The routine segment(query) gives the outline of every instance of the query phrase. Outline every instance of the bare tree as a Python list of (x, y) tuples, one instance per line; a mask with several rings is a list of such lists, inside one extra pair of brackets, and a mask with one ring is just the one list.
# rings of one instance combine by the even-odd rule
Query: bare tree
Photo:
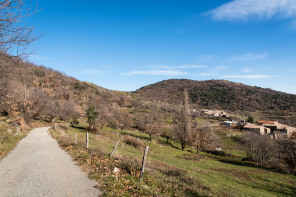
[(28, 45), (39, 37), (34, 34), (34, 27), (29, 27), (23, 20), (28, 17), (37, 12), (37, 9), (32, 9), (31, 1), (19, 0), (1, 0), (0, 5), (0, 50), (7, 52), (15, 49), (18, 56)]
[(176, 124), (174, 128), (174, 131), (176, 139), (181, 143), (181, 149), (184, 150), (189, 143), (191, 138), (192, 129), (190, 121), (189, 112), (188, 96), (188, 92), (186, 88), (184, 91), (184, 93), (183, 104), (181, 113), (175, 118), (176, 120), (175, 119)]
[(60, 101), (59, 104), (59, 109), (58, 113), (61, 119), (62, 119), (67, 122), (69, 122), (71, 118), (72, 120), (71, 124), (73, 125), (77, 119), (78, 119), (80, 115), (78, 109), (76, 108), (78, 108), (74, 101), (72, 100), (68, 101)]
[(284, 161), (289, 167), (292, 172), (295, 173), (296, 173), (296, 133), (293, 134), (291, 138), (289, 138), (286, 136), (282, 138), (277, 140), (277, 142), (279, 146), (279, 150), (281, 154), (281, 158), (280, 159)]
[(109, 116), (111, 116), (107, 113), (109, 112), (107, 107), (105, 106), (107, 105), (101, 104), (98, 106), (97, 105), (98, 113), (96, 120), (96, 125), (98, 126), (98, 130), (95, 132), (98, 132), (98, 135), (100, 135), (104, 127), (108, 125)]
[(169, 140), (173, 138), (173, 129), (172, 125), (166, 124), (167, 125), (162, 125), (161, 128), (160, 136), (166, 139), (166, 143), (169, 143)]
[(210, 128), (211, 127), (207, 127), (200, 129), (198, 128), (194, 128), (194, 131), (192, 135), (191, 141), (192, 145), (196, 148), (197, 152), (197, 153), (204, 150), (208, 150), (212, 148), (213, 144), (215, 141), (213, 138), (213, 134)]
[(246, 151), (248, 159), (257, 163), (261, 166), (264, 167), (267, 165), (275, 154), (275, 145), (273, 141), (266, 135), (263, 136), (255, 133), (248, 132), (244, 137), (243, 140), (246, 147)]
[(157, 134), (159, 131), (160, 123), (156, 112), (152, 112), (150, 113), (140, 117), (139, 118), (137, 122), (137, 128), (141, 131), (149, 135), (150, 142), (152, 139), (153, 135)]
[(125, 128), (129, 128), (132, 123), (132, 119), (129, 113), (128, 112), (123, 110), (117, 109), (118, 110), (114, 110), (114, 118), (115, 118), (118, 125), (121, 130), (123, 130)]

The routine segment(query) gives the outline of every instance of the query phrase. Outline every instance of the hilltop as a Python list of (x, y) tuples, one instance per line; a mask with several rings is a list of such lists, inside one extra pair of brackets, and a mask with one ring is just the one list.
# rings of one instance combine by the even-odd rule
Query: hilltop
[(183, 79), (172, 79), (163, 81), (140, 88), (134, 92), (140, 99), (152, 101), (156, 101), (173, 104), (180, 104), (181, 98), (183, 94), (183, 91), (186, 87), (188, 90), (191, 104), (198, 108), (219, 109), (235, 112), (247, 113), (251, 114), (254, 112), (258, 112), (257, 116), (261, 116), (262, 118), (273, 119), (279, 119), (294, 124), (290, 120), (296, 110), (296, 95), (281, 92), (269, 89), (251, 86), (224, 80), (216, 80), (198, 81)]
[(117, 128), (123, 126), (128, 127), (133, 126), (138, 112), (142, 112), (148, 109), (150, 104), (156, 101), (158, 106), (165, 106), (169, 105), (174, 106), (181, 104), (184, 89), (187, 88), (189, 92), (189, 101), (194, 108), (200, 109), (204, 108), (211, 109), (219, 109), (255, 117), (259, 119), (278, 120), (286, 124), (295, 125), (293, 118), (296, 110), (296, 95), (289, 94), (264, 88), (255, 87), (223, 80), (218, 80), (198, 81), (183, 79), (173, 79), (163, 81), (143, 87), (134, 92), (128, 92), (112, 91), (91, 83), (80, 81), (55, 70), (42, 66), (38, 66), (15, 57), (13, 57), (1, 52), (0, 57), (1, 64), (0, 68), (1, 82), (0, 94), (1, 98), (0, 105), (1, 113), (4, 115), (24, 117), (28, 120), (33, 119), (45, 119), (50, 120), (57, 118), (67, 121), (77, 119), (85, 114), (88, 106), (93, 104), (104, 113), (104, 116), (109, 118), (108, 122)]

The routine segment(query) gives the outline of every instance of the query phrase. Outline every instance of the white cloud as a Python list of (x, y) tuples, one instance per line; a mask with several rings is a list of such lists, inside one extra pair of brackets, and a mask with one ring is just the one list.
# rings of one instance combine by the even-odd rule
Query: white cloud
[(267, 75), (230, 75), (228, 76), (224, 76), (221, 78), (232, 79), (236, 79), (234, 78), (239, 79), (258, 79), (273, 78), (277, 76)]
[(207, 68), (207, 66), (203, 65), (184, 65), (182, 66), (178, 66), (175, 68), (182, 68), (184, 69), (189, 68), (187, 69), (194, 68)]
[(156, 66), (152, 66), (152, 68), (167, 69), (185, 69), (200, 68), (206, 68), (209, 66), (203, 65), (187, 65), (171, 66), (162, 65), (158, 65)]
[(217, 73), (213, 73), (204, 72), (197, 74), (200, 76), (218, 76), (218, 74)]
[(187, 72), (183, 72), (175, 70), (147, 70), (145, 71), (130, 71), (126, 73), (122, 73), (122, 75), (126, 76), (139, 75), (145, 75), (162, 76), (178, 76), (185, 75), (189, 74)]
[(246, 68), (241, 71), (247, 73), (251, 72), (252, 71), (248, 68)]
[(234, 56), (229, 60), (234, 61), (257, 61), (266, 59), (268, 57), (268, 53), (262, 53), (258, 54), (250, 53), (245, 53), (247, 54), (236, 55), (238, 56)]
[(209, 13), (214, 20), (227, 20), (231, 21), (236, 20), (242, 20), (247, 21), (251, 19), (257, 19), (266, 20), (270, 19), (274, 17), (278, 18), (287, 19), (289, 18), (294, 20), (293, 23), (296, 24), (295, 20), (296, 18), (296, 0), (234, 0), (221, 6), (215, 9), (210, 11)]
[(87, 68), (86, 70), (82, 70), (80, 71), (84, 74), (93, 75), (98, 75), (102, 74), (102, 71), (100, 70), (90, 69), (88, 70)]

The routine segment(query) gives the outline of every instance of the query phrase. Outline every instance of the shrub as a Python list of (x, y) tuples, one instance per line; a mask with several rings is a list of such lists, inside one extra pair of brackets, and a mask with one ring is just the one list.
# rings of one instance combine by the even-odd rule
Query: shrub
[(132, 146), (136, 148), (140, 148), (143, 147), (141, 143), (136, 139), (131, 137), (129, 137), (127, 138), (123, 141), (127, 144)]
[(118, 167), (123, 170), (127, 172), (128, 174), (132, 175), (136, 175), (141, 169), (140, 163), (137, 161), (133, 159), (127, 158), (122, 158), (118, 164)]
[(211, 154), (219, 156), (224, 156), (222, 157), (226, 156), (230, 156), (231, 155), (227, 155), (224, 151), (218, 151), (214, 150), (216, 151), (211, 150), (207, 150), (206, 152)]
[(180, 169), (171, 169), (169, 170), (162, 170), (162, 173), (168, 176), (173, 176), (177, 177), (179, 176), (183, 176), (187, 174), (187, 171)]

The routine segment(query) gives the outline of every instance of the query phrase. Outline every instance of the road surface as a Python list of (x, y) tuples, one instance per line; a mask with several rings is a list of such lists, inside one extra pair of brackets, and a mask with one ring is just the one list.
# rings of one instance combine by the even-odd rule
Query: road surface
[(103, 193), (95, 188), (96, 183), (88, 179), (85, 173), (83, 173), (68, 154), (59, 147), (57, 142), (48, 134), (48, 128), (38, 128), (31, 131), (26, 138), (24, 138), (10, 154), (0, 161), (0, 197), (47, 197), (89, 197), (101, 195)]

